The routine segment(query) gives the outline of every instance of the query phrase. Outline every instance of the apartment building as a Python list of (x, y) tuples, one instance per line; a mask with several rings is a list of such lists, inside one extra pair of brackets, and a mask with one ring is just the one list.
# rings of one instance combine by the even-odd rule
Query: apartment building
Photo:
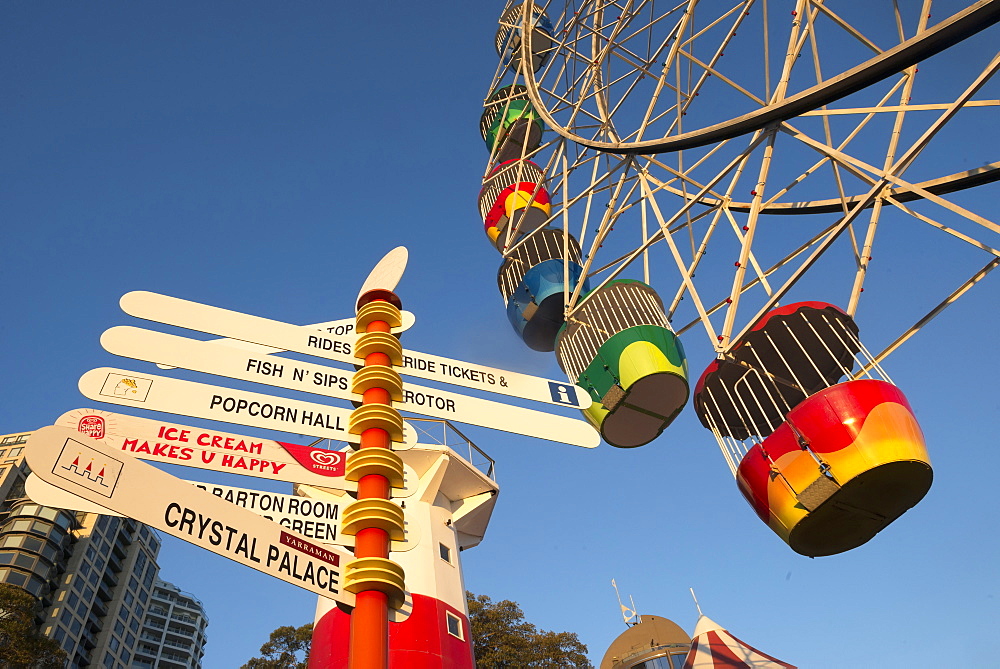
[[(24, 491), (29, 470), (23, 459), (30, 432), (0, 436), (0, 582), (22, 587), (39, 599), (42, 607), (37, 620), (45, 636), (57, 640), (68, 655), (67, 668), (189, 667), (199, 668), (204, 648), (207, 619), (199, 601), (184, 593), (185, 601), (197, 604), (189, 610), (179, 605), (175, 614), (184, 620), (171, 620), (177, 628), (193, 632), (187, 653), (168, 651), (186, 659), (181, 663), (165, 653), (148, 654), (142, 635), (152, 636), (153, 624), (166, 623), (159, 611), (174, 612), (168, 594), (181, 592), (173, 586), (158, 580), (160, 539), (152, 529), (132, 519), (44, 507), (32, 501)], [(173, 633), (161, 636), (161, 642), (182, 643)]]
[(200, 669), (205, 647), (208, 619), (200, 600), (170, 583), (158, 579), (152, 592), (152, 599), (143, 624), (139, 643), (133, 663), (134, 667), (145, 669), (177, 669), (181, 668)]

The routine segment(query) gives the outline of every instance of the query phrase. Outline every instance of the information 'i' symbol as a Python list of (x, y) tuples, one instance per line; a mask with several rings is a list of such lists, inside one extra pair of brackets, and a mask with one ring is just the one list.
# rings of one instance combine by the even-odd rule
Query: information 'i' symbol
[(559, 403), (570, 405), (574, 405), (575, 401), (571, 394), (568, 385), (555, 383), (550, 382), (550, 391), (553, 401)]

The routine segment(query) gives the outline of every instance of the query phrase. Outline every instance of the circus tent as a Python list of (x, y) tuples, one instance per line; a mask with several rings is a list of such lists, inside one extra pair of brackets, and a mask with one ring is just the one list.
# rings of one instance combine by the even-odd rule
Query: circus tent
[(704, 615), (700, 615), (690, 649), (683, 666), (684, 669), (796, 669), (794, 665), (783, 662), (763, 653), (730, 634), (727, 630)]

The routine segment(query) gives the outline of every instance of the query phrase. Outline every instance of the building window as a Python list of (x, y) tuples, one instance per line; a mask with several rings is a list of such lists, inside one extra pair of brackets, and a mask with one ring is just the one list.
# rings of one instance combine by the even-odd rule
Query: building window
[(21, 587), (24, 587), (28, 581), (28, 575), (15, 571), (9, 571), (6, 575), (5, 579), (0, 574), (0, 580), (4, 580), (8, 583)]
[(443, 543), (439, 543), (439, 554), (441, 558), (447, 563), (451, 564), (451, 549)]
[(449, 634), (463, 641), (464, 637), (462, 631), (462, 622), (460, 618), (451, 612), (446, 611), (447, 629)]

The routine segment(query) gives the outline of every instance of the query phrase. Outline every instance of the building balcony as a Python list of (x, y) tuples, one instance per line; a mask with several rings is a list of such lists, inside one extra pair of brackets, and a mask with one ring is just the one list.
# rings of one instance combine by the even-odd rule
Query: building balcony
[(117, 574), (110, 570), (106, 570), (103, 575), (101, 582), (102, 583), (113, 589), (118, 585), (119, 581)]

